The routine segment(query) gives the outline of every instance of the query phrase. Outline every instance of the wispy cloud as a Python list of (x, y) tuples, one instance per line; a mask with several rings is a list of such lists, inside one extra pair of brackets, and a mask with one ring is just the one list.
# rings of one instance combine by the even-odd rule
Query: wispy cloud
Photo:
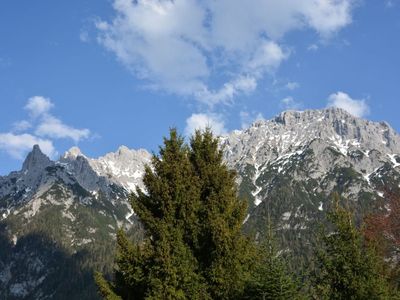
[(299, 101), (295, 100), (293, 97), (289, 96), (281, 100), (281, 107), (285, 110), (297, 110), (302, 108), (303, 104)]
[[(278, 68), (290, 55), (289, 47), (282, 44), (282, 37), (290, 31), (311, 29), (318, 33), (321, 39), (327, 39), (352, 22), (352, 12), (355, 0), (256, 0), (249, 2), (234, 0), (203, 1), (189, 0), (161, 1), (157, 0), (113, 0), (115, 16), (110, 22), (100, 21), (96, 23), (99, 43), (116, 55), (119, 61), (151, 86), (171, 93), (194, 98), (209, 105), (230, 102), (234, 97), (244, 93), (250, 93), (256, 89), (260, 81)], [(215, 86), (215, 78), (218, 78), (219, 85)]]
[(319, 48), (320, 47), (316, 44), (312, 44), (308, 46), (307, 50), (310, 51), (317, 51)]
[[(89, 138), (90, 134), (90, 129), (77, 129), (68, 125), (64, 124), (61, 120), (50, 113), (50, 110), (55, 106), (50, 99), (40, 96), (34, 96), (29, 99), (25, 107), (25, 108), (33, 119), (34, 120), (39, 119), (38, 124), (35, 130), (35, 134), (38, 136), (60, 139), (58, 138), (70, 138), (76, 143), (83, 139)], [(31, 125), (32, 127), (31, 122), (24, 120), (17, 123), (20, 127)]]
[(84, 43), (85, 43), (89, 42), (90, 38), (89, 40), (89, 34), (87, 30), (81, 30), (79, 36), (80, 41)]
[(202, 90), (196, 92), (195, 96), (203, 102), (211, 106), (219, 102), (227, 102), (233, 99), (233, 97), (237, 95), (242, 93), (244, 94), (248, 94), (254, 91), (257, 87), (257, 78), (252, 76), (248, 76), (244, 77), (240, 77), (230, 82), (225, 83), (219, 90), (215, 91), (210, 91), (205, 85)]
[(71, 139), (76, 143), (83, 139), (89, 138), (90, 134), (90, 129), (77, 129), (72, 127), (65, 124), (60, 120), (53, 116), (45, 116), (41, 121), (34, 133), (39, 136), (53, 138), (58, 139), (63, 138), (67, 138)]
[(14, 132), (18, 132), (25, 131), (31, 128), (32, 126), (32, 125), (29, 121), (25, 120), (21, 120), (23, 121), (18, 121), (13, 123), (12, 127)]
[(11, 157), (18, 159), (23, 159), (26, 152), (30, 151), (34, 145), (38, 144), (43, 152), (49, 156), (49, 157), (53, 157), (56, 153), (54, 146), (51, 140), (46, 139), (42, 139), (30, 134), (24, 133), (25, 134), (4, 133), (0, 133), (0, 150), (6, 151)]
[(32, 149), (33, 145), (38, 144), (44, 153), (51, 157), (55, 156), (57, 152), (54, 146), (54, 139), (70, 139), (75, 143), (90, 137), (91, 133), (89, 129), (78, 129), (65, 124), (58, 118), (51, 114), (51, 110), (55, 107), (54, 103), (48, 98), (40, 96), (35, 96), (28, 99), (27, 103), (24, 108), (28, 113), (30, 117), (26, 120), (21, 120), (12, 124), (12, 129), (8, 132), (0, 133), (0, 149), (6, 152), (14, 158), (22, 159), (27, 152)]
[(300, 86), (301, 85), (297, 82), (289, 82), (286, 84), (286, 88), (289, 90), (294, 90), (299, 88)]
[(264, 118), (262, 114), (258, 112), (254, 112), (242, 111), (240, 112), (241, 128), (244, 129), (245, 129), (251, 126), (252, 123), (256, 121), (263, 120)]
[(29, 111), (30, 115), (34, 118), (36, 118), (40, 116), (48, 113), (54, 106), (50, 99), (40, 96), (36, 96), (29, 98), (27, 103), (25, 107), (25, 109)]
[(352, 98), (347, 94), (343, 92), (339, 91), (339, 92), (331, 94), (328, 99), (328, 107), (336, 107), (341, 108), (345, 110), (351, 114), (357, 117), (363, 117), (369, 114), (370, 113), (370, 109), (368, 105), (365, 100), (366, 99), (354, 99)]

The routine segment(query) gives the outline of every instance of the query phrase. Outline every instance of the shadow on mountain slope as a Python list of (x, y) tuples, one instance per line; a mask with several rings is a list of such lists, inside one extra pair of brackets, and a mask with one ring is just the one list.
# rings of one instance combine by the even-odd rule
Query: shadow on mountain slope
[(73, 299), (99, 299), (93, 277), (91, 268), (87, 266), (89, 252), (84, 249), (71, 254), (67, 252), (44, 234), (39, 232), (27, 234), (19, 239), (14, 246), (6, 235), (5, 226), (0, 224), (0, 299)]

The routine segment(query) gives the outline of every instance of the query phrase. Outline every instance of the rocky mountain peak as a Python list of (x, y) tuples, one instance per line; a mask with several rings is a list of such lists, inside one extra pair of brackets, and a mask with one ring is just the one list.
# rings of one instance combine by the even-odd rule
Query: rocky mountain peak
[(293, 126), (300, 123), (320, 121), (324, 120), (330, 122), (337, 120), (342, 120), (346, 121), (353, 120), (361, 119), (354, 116), (349, 113), (345, 110), (340, 108), (330, 107), (325, 109), (317, 110), (294, 111), (294, 110), (285, 111), (276, 116), (272, 121), (281, 124), (285, 126)]
[(123, 145), (119, 147), (117, 152), (119, 156), (123, 156), (128, 155), (131, 153), (131, 150), (127, 147)]
[(41, 150), (39, 146), (40, 145), (34, 145), (32, 150), (28, 155), (24, 162), (22, 167), (22, 171), (27, 171), (35, 169), (43, 169), (52, 164), (52, 162)]
[(137, 186), (143, 188), (142, 181), (142, 177), (145, 164), (150, 163), (151, 157), (150, 153), (142, 149), (136, 150), (130, 149), (125, 146), (120, 146), (116, 152), (107, 153), (107, 154), (97, 159), (90, 159), (89, 162), (93, 169), (98, 175), (107, 177), (111, 180), (121, 185), (129, 191), (135, 191)]
[[(227, 163), (232, 166), (239, 165), (253, 164), (258, 166), (267, 162), (272, 162), (285, 156), (289, 156), (295, 153), (299, 153), (318, 143), (324, 148), (329, 147), (349, 159), (348, 155), (356, 151), (364, 154), (368, 159), (368, 153), (373, 150), (378, 152), (382, 161), (392, 162), (392, 156), (400, 154), (400, 137), (386, 122), (374, 122), (353, 116), (345, 110), (338, 108), (329, 108), (320, 110), (290, 111), (283, 112), (273, 119), (256, 121), (252, 126), (247, 129), (233, 132), (222, 139), (221, 143), (225, 146)], [(364, 170), (372, 171), (376, 168), (375, 163), (363, 166)]]
[[(341, 109), (329, 108), (324, 110), (286, 111), (269, 120), (259, 120), (245, 130), (236, 130), (221, 138), (226, 162), (237, 171), (240, 197), (248, 200), (249, 208), (243, 226), (244, 232), (264, 234), (266, 215), (276, 227), (277, 238), (281, 249), (294, 257), (299, 265), (308, 265), (313, 250), (311, 246), (316, 244), (315, 237), (319, 227), (331, 205), (330, 194), (335, 191), (348, 200), (358, 219), (375, 210), (390, 210), (383, 191), (389, 190), (400, 194), (400, 136), (385, 122), (374, 122), (355, 117)], [(138, 188), (145, 189), (142, 179), (146, 163), (150, 165), (152, 155), (144, 149), (134, 150), (124, 146), (99, 158), (91, 158), (82, 154), (79, 148), (73, 147), (54, 163), (35, 146), (24, 163), (23, 171), (17, 171), (0, 178), (0, 225), (6, 224), (4, 232), (13, 244), (4, 243), (5, 255), (0, 255), (0, 299), (8, 299), (11, 291), (27, 293), (17, 299), (60, 298), (60, 294), (54, 294), (54, 283), (45, 279), (62, 275), (61, 282), (68, 282), (67, 289), (80, 290), (86, 277), (70, 284), (70, 270), (76, 270), (77, 263), (84, 265), (81, 274), (85, 275), (90, 268), (97, 269), (99, 265), (80, 253), (87, 253), (105, 263), (105, 269), (111, 269), (113, 261), (108, 259), (109, 249), (113, 249), (117, 228), (126, 228), (140, 238), (142, 228), (129, 203), (129, 194)], [(42, 232), (55, 240), (49, 243), (35, 232)], [(87, 293), (83, 293), (70, 299), (86, 299)], [(74, 253), (71, 257), (63, 258), (65, 253)], [(68, 271), (59, 273), (60, 268)]]
[(75, 147), (71, 147), (68, 151), (66, 151), (62, 157), (62, 158), (66, 159), (70, 158), (71, 159), (75, 159), (79, 156), (84, 156), (81, 151), (78, 147), (74, 146)]

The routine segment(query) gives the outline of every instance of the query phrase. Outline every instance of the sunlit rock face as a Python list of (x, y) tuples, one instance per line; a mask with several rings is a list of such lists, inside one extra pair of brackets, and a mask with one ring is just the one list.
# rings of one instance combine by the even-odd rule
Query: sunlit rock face
[[(0, 178), (0, 299), (39, 299), (49, 297), (60, 299), (71, 289), (69, 284), (73, 273), (76, 281), (72, 285), (77, 294), (71, 295), (69, 299), (99, 299), (91, 274), (94, 269), (112, 270), (116, 231), (122, 227), (133, 237), (140, 237), (143, 233), (140, 222), (130, 207), (128, 196), (138, 188), (144, 189), (142, 179), (146, 165), (151, 165), (151, 154), (144, 150), (133, 150), (123, 146), (116, 151), (97, 158), (91, 158), (82, 153), (79, 148), (73, 147), (56, 161), (51, 161), (36, 145), (24, 162), (21, 170)], [(366, 213), (379, 209), (389, 209), (383, 194), (387, 190), (398, 192), (400, 181), (400, 137), (386, 122), (373, 122), (355, 117), (340, 109), (331, 108), (323, 110), (293, 111), (284, 112), (272, 119), (258, 121), (248, 128), (219, 138), (227, 165), (237, 171), (238, 193), (248, 204), (248, 213), (243, 226), (245, 232), (264, 234), (267, 219), (272, 221), (283, 251), (293, 258), (292, 266), (298, 269), (302, 264), (306, 264), (312, 256), (319, 224), (324, 221), (331, 204), (330, 193), (337, 191), (348, 200), (347, 204), (354, 210), (359, 222)]]

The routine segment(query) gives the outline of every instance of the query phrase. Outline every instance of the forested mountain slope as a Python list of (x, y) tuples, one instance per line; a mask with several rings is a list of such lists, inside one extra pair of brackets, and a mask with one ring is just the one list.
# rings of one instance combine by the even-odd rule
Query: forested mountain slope
[[(0, 178), (0, 299), (98, 299), (91, 272), (95, 269), (106, 272), (111, 270), (116, 230), (120, 227), (127, 229), (132, 237), (142, 235), (140, 225), (129, 205), (128, 196), (137, 186), (143, 187), (141, 179), (145, 165), (151, 163), (151, 155), (145, 150), (131, 150), (122, 146), (115, 152), (96, 159), (86, 157), (76, 146), (66, 153), (57, 161), (51, 161), (35, 146), (24, 162), (21, 170)], [(378, 123), (356, 118), (341, 109), (330, 108), (323, 110), (311, 110), (302, 112), (288, 111), (270, 120), (256, 122), (248, 129), (233, 132), (221, 138), (227, 164), (238, 171), (239, 194), (249, 203), (248, 216), (243, 226), (245, 231), (251, 233), (264, 232), (267, 214), (275, 226), (283, 251), (290, 255), (292, 262), (297, 266), (310, 259), (315, 241), (315, 235), (330, 205), (330, 194), (336, 191), (349, 200), (347, 204), (354, 209), (359, 219), (368, 212), (379, 209), (391, 209), (385, 204), (384, 191), (398, 191), (400, 182), (400, 137), (386, 122)]]

